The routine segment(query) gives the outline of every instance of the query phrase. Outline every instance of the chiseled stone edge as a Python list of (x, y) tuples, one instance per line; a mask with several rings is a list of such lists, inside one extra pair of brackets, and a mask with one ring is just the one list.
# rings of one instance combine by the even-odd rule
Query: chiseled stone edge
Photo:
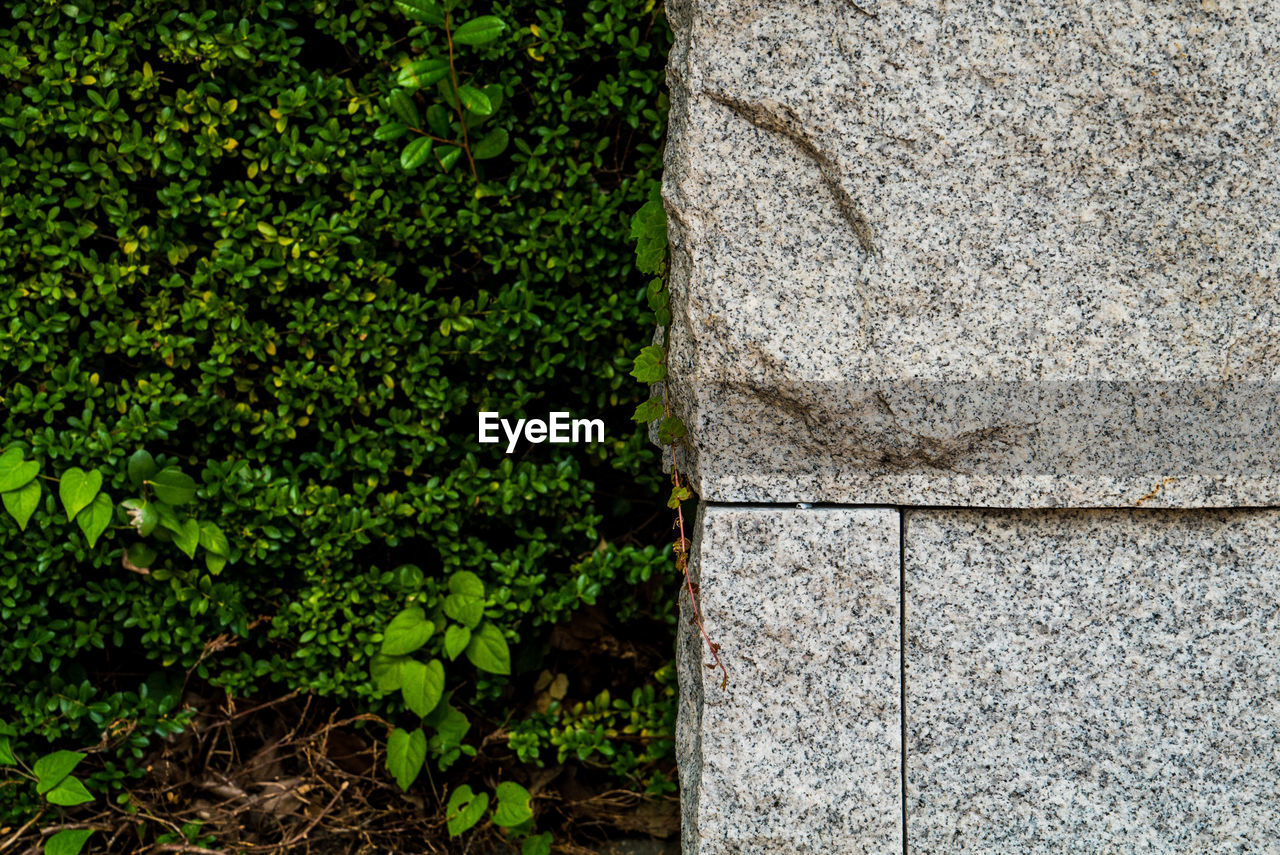
[[(678, 648), (680, 699), (676, 736), (681, 786), (684, 855), (897, 855), (902, 847), (899, 566), (899, 512), (888, 508), (760, 508), (702, 505), (695, 523), (690, 572), (698, 590), (706, 627), (729, 669), (730, 683), (724, 690), (683, 596)], [(777, 792), (767, 792), (776, 778)]]

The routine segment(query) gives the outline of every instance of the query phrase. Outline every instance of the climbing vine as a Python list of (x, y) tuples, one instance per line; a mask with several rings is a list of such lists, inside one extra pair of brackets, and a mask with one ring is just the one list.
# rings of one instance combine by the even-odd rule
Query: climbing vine
[(685, 533), (683, 504), (693, 497), (692, 491), (680, 475), (677, 449), (687, 439), (687, 428), (673, 410), (668, 375), (668, 345), (672, 317), (670, 300), (667, 226), (665, 212), (656, 186), (650, 200), (634, 215), (630, 236), (636, 241), (636, 266), (641, 272), (653, 276), (646, 289), (648, 303), (662, 332), (661, 342), (644, 347), (636, 358), (631, 375), (641, 382), (659, 387), (658, 393), (638, 406), (633, 416), (634, 421), (645, 423), (656, 422), (659, 442), (671, 451), (671, 491), (667, 504), (674, 511), (677, 536), (674, 548), (677, 568), (685, 582), (694, 621), (722, 676), (721, 687), (728, 686), (728, 672), (719, 655), (720, 646), (712, 641), (705, 627), (698, 601), (698, 592), (688, 569), (690, 542)]

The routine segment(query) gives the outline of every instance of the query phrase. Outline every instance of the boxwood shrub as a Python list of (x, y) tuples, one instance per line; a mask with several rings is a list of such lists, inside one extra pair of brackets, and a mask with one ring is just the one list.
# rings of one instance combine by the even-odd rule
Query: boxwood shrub
[[(271, 683), (395, 716), (402, 702), (373, 685), (368, 670), (387, 622), (410, 601), (437, 610), (450, 574), (468, 569), (485, 582), (485, 615), (512, 645), (513, 678), (475, 672), (463, 658), (449, 664), (449, 687), (495, 715), (517, 704), (512, 682), (541, 671), (547, 628), (585, 603), (634, 603), (628, 591), (667, 565), (670, 553), (622, 535), (660, 491), (660, 463), (628, 416), (644, 392), (626, 373), (652, 327), (627, 235), (628, 220), (658, 180), (665, 108), (661, 73), (669, 35), (654, 0), (460, 2), (456, 15), (493, 14), (509, 24), (499, 39), (459, 54), (459, 66), (498, 87), (502, 104), (487, 121), (511, 140), (499, 156), (446, 169), (433, 159), (408, 172), (399, 163), (404, 142), (376, 137), (402, 65), (440, 47), (431, 28), (418, 29), (387, 0), (251, 0), (175, 3), (147, 0), (26, 0), (0, 10), (0, 301), (0, 449), (19, 448), (51, 478), (72, 467), (99, 471), (112, 498), (130, 494), (127, 459), (140, 449), (197, 477), (196, 512), (226, 532), (232, 559), (218, 574), (166, 544), (146, 569), (124, 559), (136, 535), (123, 509), (94, 547), (63, 515), (51, 480), (27, 529), (0, 518), (0, 686), (4, 724), (17, 754), (117, 737), (125, 761), (184, 723), (178, 690), (193, 679), (244, 697)], [(520, 418), (562, 410), (608, 422), (604, 444), (504, 447), (476, 443), (479, 410)], [(662, 678), (635, 697), (670, 706), (670, 680)], [(521, 757), (536, 763), (537, 726), (524, 725)]]

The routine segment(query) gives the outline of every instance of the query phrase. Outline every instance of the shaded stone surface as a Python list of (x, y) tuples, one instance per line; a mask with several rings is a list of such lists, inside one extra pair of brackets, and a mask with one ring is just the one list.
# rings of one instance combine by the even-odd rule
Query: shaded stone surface
[(912, 853), (1230, 853), (1275, 851), (1280, 837), (1280, 807), (1275, 800), (1280, 773), (1280, 512), (1081, 511), (1077, 512), (910, 511), (906, 517), (907, 832)]
[(1280, 504), (1280, 411), (1277, 402), (1280, 241), (1280, 150), (1275, 143), (1280, 100), (1280, 2), (1098, 3), (864, 0), (672, 0), (666, 5), (677, 35), (669, 66), (672, 106), (664, 192), (670, 218), (674, 307), (670, 378), (694, 439), (689, 460), (700, 495), (712, 501), (812, 501), (970, 506), (1215, 506)]
[(817, 855), (867, 853), (894, 855), (901, 852), (900, 681), (898, 513), (887, 509), (762, 509), (704, 506), (697, 524), (693, 555), (707, 631), (723, 650), (731, 681), (725, 690), (695, 629), (689, 623), (687, 597), (678, 645), (681, 670), (681, 701), (677, 732), (685, 855)]

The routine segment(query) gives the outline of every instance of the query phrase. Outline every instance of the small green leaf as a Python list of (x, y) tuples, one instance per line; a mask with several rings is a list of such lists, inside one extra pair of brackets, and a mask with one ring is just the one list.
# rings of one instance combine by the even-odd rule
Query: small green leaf
[(134, 489), (141, 489), (144, 481), (156, 473), (158, 467), (150, 453), (144, 449), (140, 449), (128, 458), (127, 471), (130, 483)]
[(93, 797), (80, 780), (73, 776), (68, 776), (45, 794), (46, 799), (51, 803), (62, 806), (73, 806), (93, 801)]
[(16, 765), (16, 758), (12, 751), (10, 737), (6, 735), (0, 735), (0, 766), (9, 766)]
[(471, 636), (471, 630), (465, 626), (451, 625), (447, 629), (445, 635), (445, 652), (451, 660), (456, 660), (469, 644)]
[(668, 508), (674, 510), (679, 508), (681, 502), (692, 498), (692, 492), (688, 487), (682, 486), (677, 487), (673, 487), (672, 491), (667, 503)]
[(59, 494), (69, 521), (73, 520), (79, 512), (90, 504), (101, 489), (103, 478), (101, 473), (96, 470), (87, 472), (73, 466), (60, 477)]
[(632, 421), (643, 422), (649, 422), (661, 418), (664, 412), (663, 400), (659, 397), (655, 397), (637, 406), (636, 410), (632, 417)]
[(183, 521), (174, 532), (173, 542), (178, 546), (180, 550), (190, 558), (193, 558), (199, 542), (199, 523), (193, 519), (188, 519)]
[(681, 419), (675, 416), (669, 416), (662, 419), (659, 425), (659, 440), (661, 444), (671, 445), (678, 439), (683, 437), (687, 434), (687, 430)]
[(212, 575), (218, 575), (226, 566), (228, 559), (223, 556), (210, 552), (206, 552), (204, 557), (207, 568)]
[(383, 141), (393, 141), (403, 136), (408, 130), (407, 126), (400, 122), (388, 122), (375, 130), (373, 135), (376, 140)]
[(416, 105), (408, 93), (401, 88), (393, 91), (389, 97), (389, 105), (391, 110), (401, 122), (411, 128), (417, 128), (421, 126), (421, 119)]
[(44, 855), (79, 855), (88, 839), (94, 834), (94, 829), (64, 829), (51, 836), (44, 846)]
[(393, 730), (388, 739), (386, 765), (401, 789), (406, 791), (419, 774), (425, 761), (427, 746), (426, 737), (421, 728), (408, 732), (397, 728)]
[(0, 458), (0, 492), (6, 492), (18, 490), (33, 481), (39, 473), (40, 467), (39, 461), (25, 461), (22, 451), (15, 447), (7, 450)]
[(79, 752), (61, 750), (46, 755), (38, 759), (34, 764), (33, 771), (37, 779), (37, 793), (42, 795), (51, 790), (71, 773), (75, 768), (87, 755)]
[(90, 547), (94, 546), (99, 538), (109, 525), (112, 519), (114, 511), (112, 503), (106, 494), (100, 492), (94, 498), (90, 505), (75, 517), (77, 524), (85, 536)]
[(650, 345), (643, 348), (635, 360), (631, 375), (642, 383), (651, 384), (662, 381), (667, 376), (667, 368), (665, 363), (666, 355), (665, 349), (660, 345)]
[(551, 855), (551, 847), (553, 838), (551, 832), (545, 832), (540, 834), (527, 837), (524, 841), (521, 848), (521, 855)]
[(386, 692), (394, 691), (401, 688), (401, 667), (408, 659), (403, 656), (389, 656), (380, 653), (374, 655), (370, 661), (370, 671), (372, 679), (379, 690)]
[(448, 59), (436, 59), (412, 61), (400, 69), (397, 79), (397, 85), (415, 89), (433, 85), (448, 75), (450, 69)]
[(451, 575), (448, 581), (448, 588), (453, 593), (471, 596), (482, 599), (485, 595), (485, 589), (483, 581), (473, 572), (463, 570), (455, 572)]
[(464, 108), (480, 116), (490, 115), (493, 111), (492, 103), (486, 94), (481, 90), (469, 85), (458, 86), (458, 95)]
[(170, 466), (156, 472), (144, 482), (152, 487), (157, 497), (162, 501), (171, 505), (180, 505), (190, 501), (194, 498), (196, 490), (196, 482), (190, 477), (177, 468)]
[(489, 132), (472, 147), (473, 157), (478, 160), (490, 159), (499, 155), (507, 148), (509, 141), (509, 134), (505, 129), (495, 128)]
[(451, 113), (442, 105), (437, 103), (427, 107), (426, 117), (430, 131), (440, 137), (448, 137), (450, 132)]
[(530, 804), (531, 796), (527, 789), (515, 782), (503, 782), (498, 784), (495, 791), (497, 802), (493, 818), (494, 824), (506, 828), (517, 826), (531, 819), (533, 814)]
[(407, 707), (420, 717), (428, 715), (440, 701), (444, 686), (444, 670), (441, 661), (433, 659), (425, 665), (415, 660), (408, 660), (403, 663), (400, 669), (402, 695)]
[(435, 149), (437, 159), (441, 167), (445, 172), (449, 171), (459, 158), (462, 152), (461, 148), (454, 146), (443, 146)]
[(219, 526), (211, 522), (200, 522), (198, 537), (199, 545), (213, 554), (226, 558), (230, 557), (230, 550), (227, 538)]
[(433, 0), (396, 0), (395, 4), (398, 9), (409, 18), (433, 25), (441, 25), (445, 22), (443, 13)]
[(638, 210), (632, 220), (630, 235), (636, 242), (637, 267), (642, 273), (661, 274), (667, 250), (667, 226), (664, 206), (655, 188), (648, 202)]
[(437, 753), (460, 746), (470, 727), (470, 723), (464, 714), (449, 703), (451, 695), (447, 695), (444, 699), (423, 722), (426, 726), (434, 729), (435, 733), (431, 739), (432, 750)]
[(460, 44), (471, 45), (480, 45), (490, 42), (499, 37), (506, 28), (506, 24), (498, 16), (486, 15), (468, 21), (459, 26), (452, 34), (453, 41)]
[(479, 669), (501, 675), (510, 674), (510, 656), (508, 644), (501, 631), (493, 623), (485, 623), (475, 631), (466, 651), (469, 660)]
[(403, 610), (392, 619), (384, 633), (384, 638), (380, 652), (389, 656), (406, 655), (419, 649), (431, 636), (435, 630), (433, 623), (427, 619), (423, 609), (415, 606)]
[(428, 137), (417, 137), (408, 143), (403, 149), (400, 156), (400, 163), (402, 168), (407, 171), (415, 170), (427, 160), (432, 149), (432, 140)]
[(7, 512), (15, 519), (21, 530), (25, 531), (30, 518), (38, 506), (42, 492), (39, 480), (33, 480), (22, 488), (0, 494), (0, 498)]
[(463, 785), (452, 793), (447, 805), (447, 825), (450, 836), (456, 837), (473, 827), (482, 817), (488, 806), (489, 798), (487, 793), (474, 794), (469, 786)]

